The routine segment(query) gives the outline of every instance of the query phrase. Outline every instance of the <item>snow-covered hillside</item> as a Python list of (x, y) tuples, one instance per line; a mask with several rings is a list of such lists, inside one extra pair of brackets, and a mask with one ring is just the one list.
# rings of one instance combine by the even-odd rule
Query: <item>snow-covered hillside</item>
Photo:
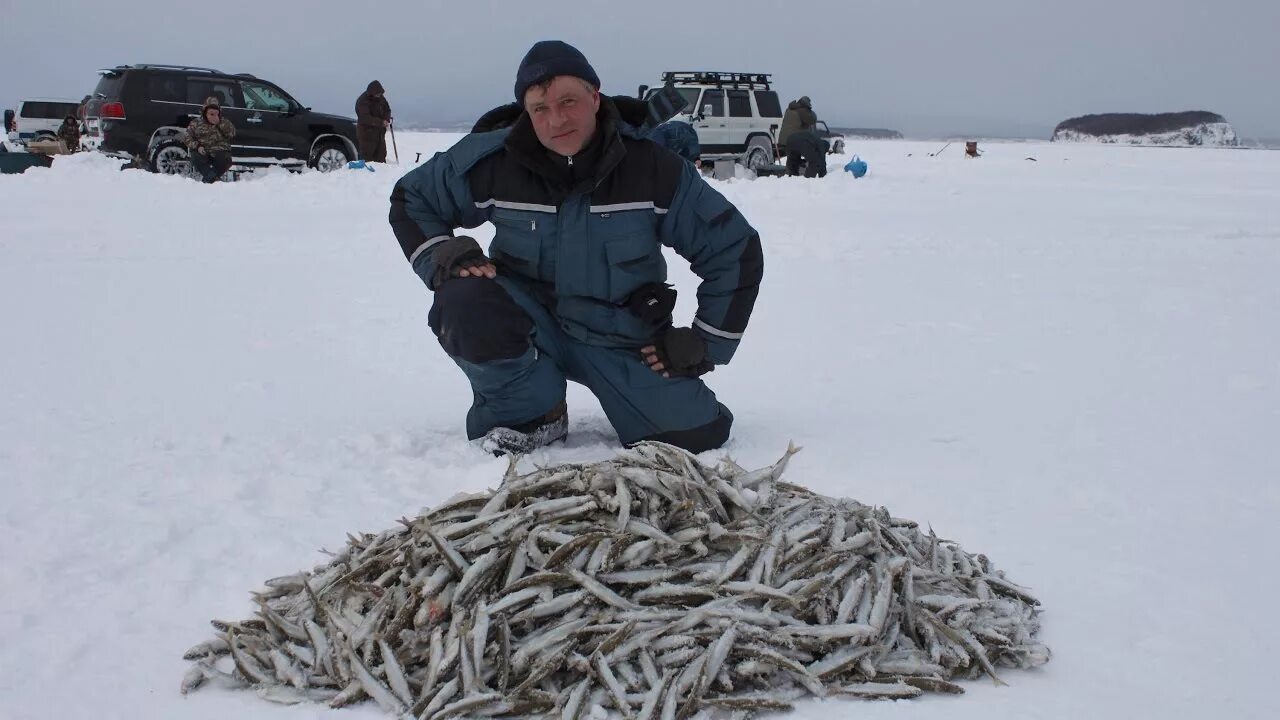
[[(985, 143), (982, 159), (930, 155), (937, 143), (856, 141), (847, 147), (871, 165), (860, 181), (837, 169), (823, 180), (769, 179), (715, 183), (759, 229), (765, 248), (765, 278), (756, 311), (735, 361), (707, 378), (738, 419), (727, 451), (748, 468), (771, 463), (793, 440), (805, 449), (793, 458), (786, 479), (824, 493), (886, 506), (989, 558), (1045, 601), (1044, 638), (1055, 658), (1037, 672), (1004, 672), (1008, 687), (972, 681), (965, 695), (894, 703), (804, 702), (791, 717), (934, 718), (1270, 718), (1277, 628), (1268, 603), (1278, 592), (1272, 527), (1280, 501), (1280, 152), (1166, 151), (1100, 145)], [(385, 222), (396, 177), (458, 136), (406, 132), (397, 137), (403, 165), (325, 175), (274, 173), (212, 186), (130, 170), (87, 153), (0, 182), (0, 718), (241, 718), (251, 720), (387, 717), (377, 708), (276, 707), (248, 693), (215, 689), (179, 696), (186, 647), (210, 637), (209, 618), (247, 618), (261, 580), (313, 566), (350, 531), (376, 531), (458, 492), (495, 486), (507, 465), (464, 443), (463, 422), (471, 390), (426, 328), (431, 296), (409, 269)], [(616, 439), (591, 395), (571, 386), (569, 445), (539, 452), (525, 463), (604, 459), (616, 451)], [(695, 277), (673, 256), (671, 276), (682, 292), (677, 321), (692, 319)]]
[(1229, 123), (1222, 123), (1203, 123), (1182, 129), (1159, 133), (1145, 134), (1135, 134), (1125, 133), (1101, 135), (1094, 135), (1068, 129), (1055, 132), (1053, 141), (1061, 142), (1182, 147), (1236, 147), (1239, 141), (1234, 129)]
[(1085, 142), (1109, 144), (1182, 147), (1238, 147), (1239, 140), (1233, 126), (1221, 115), (1206, 111), (1185, 111), (1181, 112), (1151, 114), (1135, 113), (1110, 113), (1087, 115), (1071, 118), (1058, 124), (1052, 136), (1053, 142)]

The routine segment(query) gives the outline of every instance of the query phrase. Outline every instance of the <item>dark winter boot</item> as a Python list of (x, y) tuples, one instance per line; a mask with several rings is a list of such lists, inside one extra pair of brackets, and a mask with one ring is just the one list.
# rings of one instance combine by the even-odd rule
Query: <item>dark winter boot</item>
[(536, 449), (564, 439), (567, 434), (567, 405), (562, 401), (543, 416), (534, 420), (511, 427), (499, 427), (491, 429), (481, 440), (481, 447), (496, 456), (526, 454)]

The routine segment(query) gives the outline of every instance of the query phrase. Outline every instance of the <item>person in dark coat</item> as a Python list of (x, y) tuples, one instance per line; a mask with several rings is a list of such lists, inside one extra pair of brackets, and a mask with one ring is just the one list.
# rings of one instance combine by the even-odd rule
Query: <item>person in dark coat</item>
[(383, 86), (375, 79), (367, 87), (366, 91), (359, 96), (355, 104), (355, 110), (357, 118), (357, 139), (359, 147), (360, 159), (370, 162), (385, 163), (387, 151), (386, 142), (386, 132), (392, 121), (391, 109), (385, 97)]
[(817, 117), (812, 107), (812, 102), (808, 96), (804, 96), (790, 103), (784, 115), (777, 141), (780, 153), (784, 155), (788, 153), (787, 147), (790, 138), (793, 133), (805, 130), (812, 130), (816, 125)]
[(80, 138), (79, 119), (74, 115), (67, 115), (57, 131), (57, 136), (66, 146), (68, 153), (75, 153), (79, 151), (80, 147)]
[[(566, 384), (570, 380), (591, 389), (624, 445), (654, 439), (697, 452), (719, 447), (727, 440), (734, 417), (700, 377), (733, 357), (746, 329), (764, 272), (760, 237), (734, 205), (711, 187), (689, 163), (645, 137), (599, 89), (600, 79), (580, 51), (561, 41), (535, 43), (519, 66), (514, 89), (520, 111), (510, 126), (471, 134), (399, 180), (391, 194), (390, 225), (411, 268), (435, 295), (428, 322), (444, 350), (467, 377), (475, 398), (466, 419), (466, 435), (494, 453), (520, 453), (564, 438), (567, 432)], [(664, 245), (688, 260), (701, 281), (691, 326), (674, 327), (675, 290), (668, 286)], [(490, 222), (497, 231), (487, 253), (474, 238), (454, 232)], [(488, 116), (484, 126), (506, 125), (510, 107)]]
[(826, 154), (829, 148), (828, 143), (811, 130), (803, 130), (792, 133), (789, 139), (786, 167), (787, 175), (792, 176), (800, 175), (802, 168), (805, 178), (826, 177)]

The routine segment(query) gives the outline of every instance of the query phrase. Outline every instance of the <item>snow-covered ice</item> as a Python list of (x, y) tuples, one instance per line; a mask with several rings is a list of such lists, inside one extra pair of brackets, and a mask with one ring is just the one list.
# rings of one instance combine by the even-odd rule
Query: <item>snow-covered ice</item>
[[(1280, 494), (1280, 153), (985, 142), (978, 161), (922, 143), (859, 140), (848, 147), (871, 165), (860, 181), (838, 170), (847, 157), (833, 157), (828, 178), (717, 182), (762, 233), (766, 258), (765, 282), (746, 338), (733, 363), (707, 378), (738, 419), (728, 451), (746, 467), (773, 462), (792, 440), (803, 447), (787, 477), (821, 492), (883, 505), (991, 558), (1045, 601), (1044, 634), (1055, 658), (1036, 672), (1005, 671), (1009, 688), (971, 681), (966, 695), (897, 702), (805, 701), (793, 717), (938, 718), (1269, 718), (1280, 632), (1270, 600), (1279, 594), (1274, 526)], [(457, 492), (495, 485), (506, 464), (464, 443), (462, 424), (470, 389), (425, 327), (430, 295), (407, 266), (385, 222), (391, 186), (416, 155), (447, 147), (457, 135), (405, 132), (398, 137), (403, 165), (325, 175), (274, 173), (214, 186), (131, 171), (92, 154), (57, 159), (53, 167), (0, 181), (0, 718), (381, 718), (378, 708), (275, 707), (248, 693), (211, 689), (180, 697), (184, 649), (211, 636), (208, 619), (248, 617), (250, 591), (266, 578), (313, 566), (350, 531), (382, 529)], [(572, 387), (569, 446), (536, 454), (542, 463), (609, 457), (617, 441), (588, 392)], [(672, 277), (683, 292), (677, 321), (691, 320), (694, 277), (673, 257)]]

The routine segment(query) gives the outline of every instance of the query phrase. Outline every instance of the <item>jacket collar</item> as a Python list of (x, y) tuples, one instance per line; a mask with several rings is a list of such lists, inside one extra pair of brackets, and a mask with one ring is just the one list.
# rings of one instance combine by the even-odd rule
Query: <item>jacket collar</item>
[(574, 167), (565, 157), (551, 152), (537, 139), (527, 112), (522, 112), (505, 139), (506, 151), (520, 163), (565, 193), (589, 192), (619, 164), (626, 153), (622, 137), (638, 137), (634, 128), (620, 119), (616, 106), (610, 98), (601, 94), (595, 136), (584, 149), (574, 156), (575, 162), (580, 157), (585, 164)]

